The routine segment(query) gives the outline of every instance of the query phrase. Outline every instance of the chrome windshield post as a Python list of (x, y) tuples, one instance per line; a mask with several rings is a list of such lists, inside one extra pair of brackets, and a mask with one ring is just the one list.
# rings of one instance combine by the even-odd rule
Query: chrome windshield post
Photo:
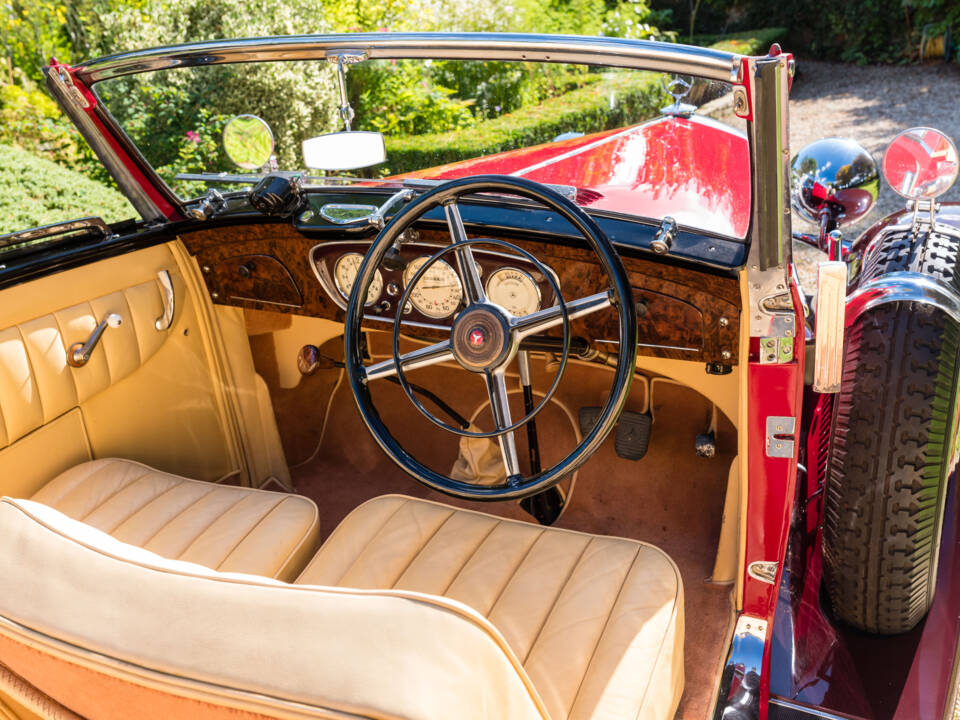
[(791, 238), (790, 169), (788, 106), (789, 76), (792, 66), (787, 55), (781, 54), (749, 61), (748, 82), (753, 100), (752, 116), (747, 123), (751, 154), (752, 211), (751, 242), (747, 266), (750, 336), (761, 338), (760, 363), (780, 363), (793, 361), (793, 344), (797, 331), (795, 310), (790, 290)]

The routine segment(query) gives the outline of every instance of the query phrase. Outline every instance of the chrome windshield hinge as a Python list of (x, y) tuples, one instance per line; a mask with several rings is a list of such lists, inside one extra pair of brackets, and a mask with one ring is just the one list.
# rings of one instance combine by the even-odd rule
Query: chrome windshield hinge
[(50, 69), (49, 76), (54, 84), (63, 95), (81, 108), (86, 109), (90, 108), (90, 103), (80, 90), (76, 87), (70, 74), (66, 68), (61, 66)]
[(796, 418), (791, 416), (767, 416), (766, 421), (765, 448), (767, 456), (777, 458), (793, 458), (795, 445)]

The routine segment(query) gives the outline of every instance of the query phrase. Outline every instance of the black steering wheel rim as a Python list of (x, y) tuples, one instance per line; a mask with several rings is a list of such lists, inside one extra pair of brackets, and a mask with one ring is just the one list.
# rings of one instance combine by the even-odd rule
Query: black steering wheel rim
[[(620, 257), (609, 240), (593, 219), (570, 200), (544, 185), (525, 178), (510, 176), (485, 175), (452, 180), (434, 188), (411, 202), (394, 216), (373, 242), (358, 271), (347, 306), (345, 324), (345, 367), (347, 379), (363, 421), (379, 446), (407, 473), (426, 486), (452, 496), (476, 500), (494, 501), (523, 498), (546, 490), (580, 467), (596, 450), (613, 429), (628, 396), (635, 369), (637, 345), (637, 322), (632, 290)], [(504, 193), (533, 200), (559, 215), (578, 231), (596, 255), (609, 280), (612, 305), (617, 310), (620, 347), (610, 394), (590, 432), (561, 461), (529, 478), (511, 479), (500, 485), (477, 485), (452, 479), (424, 465), (410, 454), (393, 436), (379, 415), (370, 395), (361, 339), (366, 293), (382, 260), (400, 235), (432, 208), (449, 204), (464, 196), (478, 193)], [(395, 322), (402, 323), (402, 313), (398, 312)]]

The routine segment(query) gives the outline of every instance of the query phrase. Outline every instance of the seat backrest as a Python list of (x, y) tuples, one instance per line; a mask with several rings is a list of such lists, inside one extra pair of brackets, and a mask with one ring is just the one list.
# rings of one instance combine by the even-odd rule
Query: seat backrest
[(0, 499), (0, 662), (55, 700), (88, 719), (121, 717), (130, 706), (158, 709), (143, 716), (231, 716), (424, 718), (546, 718), (546, 713), (522, 666), (494, 627), (469, 607), (443, 598), (403, 591), (370, 591), (287, 584), (255, 576), (220, 573), (193, 564), (169, 560), (122, 542), (36, 502)]

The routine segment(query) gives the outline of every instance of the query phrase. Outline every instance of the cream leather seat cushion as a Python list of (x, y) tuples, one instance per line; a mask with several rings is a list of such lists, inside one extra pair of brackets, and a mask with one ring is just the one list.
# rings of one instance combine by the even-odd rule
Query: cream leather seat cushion
[(136, 462), (120, 459), (100, 459), (73, 467), (52, 480), (35, 494), (32, 499), (107, 533), (119, 540), (153, 552), (166, 558), (183, 560), (226, 572), (248, 573), (287, 580), (294, 579), (315, 550), (319, 528), (317, 508), (311, 500), (302, 496), (197, 481), (162, 472)]
[(363, 504), (343, 520), (303, 572), (296, 583), (375, 589), (395, 589), (445, 597), (473, 608), (501, 632), (522, 664), (553, 720), (591, 718), (666, 720), (674, 717), (683, 687), (683, 599), (680, 575), (674, 563), (658, 548), (635, 541), (542, 527), (401, 496), (383, 496)]
[[(378, 718), (382, 720), (544, 720), (544, 708), (510, 648), (490, 622), (466, 606), (445, 598), (400, 591), (375, 591), (295, 585), (257, 576), (218, 572), (195, 564), (168, 559), (127, 544), (40, 503), (3, 498), (0, 505), (0, 647), (12, 648), (0, 658), (10, 670), (80, 715), (91, 719), (129, 717), (134, 708), (154, 707), (169, 695), (229, 708), (233, 715), (221, 713), (217, 717), (251, 717), (237, 710), (284, 718)], [(125, 681), (130, 691), (118, 695), (93, 681), (72, 692), (59, 691), (58, 677), (78, 666)], [(37, 651), (63, 665), (53, 673), (35, 661)], [(168, 717), (210, 716), (193, 707)]]

